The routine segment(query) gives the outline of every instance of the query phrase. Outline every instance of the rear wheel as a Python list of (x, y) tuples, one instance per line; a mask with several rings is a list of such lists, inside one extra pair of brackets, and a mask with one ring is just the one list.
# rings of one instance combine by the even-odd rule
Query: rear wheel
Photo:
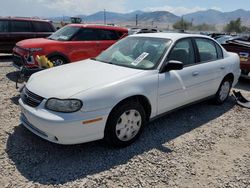
[(114, 146), (123, 147), (127, 146), (131, 144), (139, 137), (146, 122), (146, 114), (141, 104), (140, 104), (136, 102), (130, 102), (122, 104), (114, 109), (109, 116), (106, 126), (105, 131), (105, 139), (108, 143), (109, 144)]
[(230, 79), (226, 78), (222, 81), (222, 82), (215, 96), (214, 100), (216, 104), (223, 104), (228, 98), (232, 85), (232, 81)]
[(49, 59), (53, 64), (53, 66), (59, 66), (67, 63), (67, 61), (65, 60), (66, 59), (60, 56), (51, 56), (53, 57), (49, 57)]

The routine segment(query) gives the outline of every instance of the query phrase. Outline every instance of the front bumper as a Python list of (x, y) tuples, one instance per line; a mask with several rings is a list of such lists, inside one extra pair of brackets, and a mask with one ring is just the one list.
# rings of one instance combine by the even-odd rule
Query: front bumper
[[(97, 111), (91, 112), (80, 112), (67, 114), (48, 111), (43, 108), (45, 101), (42, 102), (38, 107), (34, 108), (27, 105), (23, 103), (22, 99), (19, 99), (19, 103), (21, 107), (21, 113), (20, 120), (23, 125), (32, 132), (37, 135), (44, 139), (59, 144), (76, 144), (88, 142), (101, 139), (104, 137), (104, 131), (109, 112), (112, 110), (110, 109), (105, 109)], [(95, 122), (91, 122), (91, 120), (98, 118), (99, 120)], [(85, 124), (82, 122), (90, 122)]]

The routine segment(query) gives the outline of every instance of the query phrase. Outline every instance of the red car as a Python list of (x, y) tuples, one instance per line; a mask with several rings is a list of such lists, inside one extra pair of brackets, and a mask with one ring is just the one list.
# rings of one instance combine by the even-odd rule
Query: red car
[(94, 25), (74, 24), (70, 24), (57, 31), (47, 38), (30, 39), (21, 41), (17, 43), (13, 50), (13, 59), (14, 65), (19, 67), (25, 65), (25, 67), (30, 69), (39, 67), (36, 61), (36, 55), (46, 55), (51, 62), (56, 66), (71, 62), (75, 62), (81, 60), (97, 56), (101, 52), (106, 49), (113, 44), (118, 40), (128, 35), (128, 29), (118, 27), (110, 26)]
[(237, 53), (240, 57), (240, 66), (243, 75), (248, 75), (250, 72), (250, 43), (249, 41), (235, 40), (231, 40), (233, 41), (229, 41), (225, 44), (223, 44), (223, 46), (227, 51)]

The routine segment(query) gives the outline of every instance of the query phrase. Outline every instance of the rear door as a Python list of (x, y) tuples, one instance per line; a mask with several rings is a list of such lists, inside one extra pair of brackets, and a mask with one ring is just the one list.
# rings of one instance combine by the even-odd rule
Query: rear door
[(226, 63), (223, 59), (222, 51), (221, 51), (213, 40), (206, 38), (195, 38), (194, 40), (197, 47), (198, 63), (197, 70), (200, 74), (196, 77), (199, 78), (203, 78), (201, 79), (200, 88), (200, 92), (201, 92), (203, 96), (207, 96), (212, 95), (216, 93), (223, 78), (224, 72), (226, 71), (226, 67), (225, 63)]
[(11, 52), (12, 52), (13, 45), (12, 44), (10, 40), (9, 29), (9, 21), (7, 20), (0, 20), (0, 52), (4, 53)]
[(34, 30), (33, 32), (32, 26), (30, 21), (15, 20), (11, 20), (10, 23), (10, 39), (12, 43), (13, 48), (17, 42), (21, 41), (22, 40), (33, 38), (35, 37)]

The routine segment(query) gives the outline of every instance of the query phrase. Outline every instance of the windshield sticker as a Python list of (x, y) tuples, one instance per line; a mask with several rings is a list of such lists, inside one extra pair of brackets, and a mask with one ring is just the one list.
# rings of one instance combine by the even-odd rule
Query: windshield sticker
[(59, 36), (58, 39), (67, 40), (69, 38), (66, 36)]
[(142, 61), (150, 54), (146, 52), (143, 52), (140, 56), (131, 63), (132, 65), (136, 66)]

